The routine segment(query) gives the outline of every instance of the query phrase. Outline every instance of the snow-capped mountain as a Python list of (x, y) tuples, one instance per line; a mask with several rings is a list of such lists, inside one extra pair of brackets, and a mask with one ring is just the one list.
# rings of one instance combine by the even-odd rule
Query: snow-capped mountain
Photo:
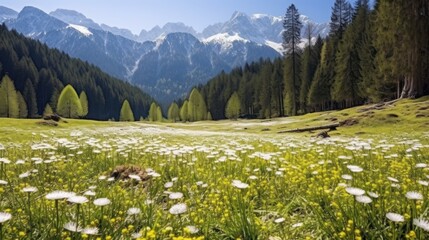
[(191, 34), (196, 37), (198, 36), (198, 33), (191, 27), (184, 24), (180, 22), (176, 23), (166, 23), (162, 28), (158, 26), (153, 27), (152, 29), (148, 31), (144, 30), (141, 31), (138, 37), (138, 40), (142, 42), (147, 41), (155, 41), (155, 40), (163, 37), (171, 33), (181, 32), (182, 33), (187, 33)]
[(1, 23), (9, 19), (13, 19), (17, 17), (18, 16), (18, 12), (15, 11), (15, 10), (1, 6), (0, 7), (0, 23)]
[[(162, 103), (167, 103), (187, 93), (192, 86), (205, 82), (223, 70), (227, 71), (237, 66), (243, 65), (247, 62), (255, 61), (261, 58), (273, 58), (280, 55), (270, 47), (242, 38), (237, 35), (220, 34), (204, 40), (200, 40), (194, 36), (195, 30), (182, 24), (167, 24), (154, 35), (158, 37), (153, 41), (138, 42), (122, 36), (113, 34), (113, 30), (121, 32), (123, 30), (99, 25), (78, 12), (66, 10), (58, 10), (48, 14), (34, 7), (26, 7), (15, 17), (10, 17), (5, 21), (6, 25), (29, 37), (39, 40), (50, 46), (61, 50), (71, 55), (96, 65), (109, 74), (129, 81), (142, 87)], [(179, 33), (169, 33), (175, 29), (183, 31)]]

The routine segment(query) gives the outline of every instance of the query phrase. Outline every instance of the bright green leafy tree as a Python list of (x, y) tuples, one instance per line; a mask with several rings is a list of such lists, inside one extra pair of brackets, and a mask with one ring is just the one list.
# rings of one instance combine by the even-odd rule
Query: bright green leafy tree
[(134, 115), (130, 105), (128, 101), (129, 100), (124, 100), (122, 107), (120, 111), (120, 116), (119, 120), (122, 121), (134, 121)]
[(28, 116), (28, 112), (27, 105), (24, 98), (20, 92), (17, 92), (17, 96), (19, 108), (19, 118), (27, 118)]
[(188, 114), (188, 100), (185, 100), (180, 110), (180, 117), (183, 122), (189, 121)]
[(10, 76), (5, 75), (2, 79), (1, 83), (0, 84), (0, 117), (4, 117), (17, 118), (19, 117), (19, 110), (18, 97), (13, 81), (8, 77)]
[(82, 91), (80, 94), (79, 99), (81, 103), (82, 108), (82, 112), (80, 116), (83, 117), (85, 117), (88, 113), (89, 110), (88, 105), (88, 99), (86, 94), (85, 91)]
[(207, 116), (206, 117), (207, 111), (207, 107), (204, 99), (200, 92), (199, 93), (198, 89), (194, 88), (191, 92), (189, 99), (188, 106), (188, 113), (190, 121), (197, 121), (206, 120)]
[(168, 119), (171, 121), (175, 122), (180, 120), (179, 108), (176, 102), (173, 102), (170, 106), (168, 110)]
[(239, 96), (237, 92), (234, 92), (231, 96), (227, 102), (225, 110), (225, 116), (229, 119), (237, 120), (240, 114), (241, 110), (241, 105)]
[(63, 117), (68, 118), (77, 118), (81, 115), (82, 111), (82, 107), (78, 95), (75, 90), (71, 85), (67, 85), (62, 91), (58, 99), (57, 107), (56, 109), (57, 113)]

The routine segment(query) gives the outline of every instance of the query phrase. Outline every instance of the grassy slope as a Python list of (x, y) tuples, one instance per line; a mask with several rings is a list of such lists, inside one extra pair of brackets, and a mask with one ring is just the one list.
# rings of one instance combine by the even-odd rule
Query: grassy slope
[[(229, 132), (261, 134), (278, 134), (279, 131), (283, 131), (298, 128), (324, 125), (339, 122), (346, 120), (355, 119), (359, 123), (349, 126), (340, 126), (337, 131), (329, 133), (332, 135), (342, 135), (346, 136), (361, 135), (391, 134), (393, 135), (406, 133), (419, 135), (429, 130), (429, 96), (414, 100), (404, 99), (383, 107), (383, 109), (362, 110), (372, 107), (374, 105), (368, 105), (337, 111), (322, 112), (307, 114), (302, 116), (264, 120), (243, 120), (233, 121), (225, 120), (219, 121), (188, 123), (155, 123), (156, 127), (165, 128), (169, 127), (190, 130), (199, 130), (219, 132)], [(58, 127), (43, 126), (35, 124), (41, 120), (27, 119), (10, 119), (0, 118), (0, 143), (8, 142), (12, 141), (17, 142), (32, 140), (32, 133), (37, 133), (47, 131), (54, 131), (59, 137), (69, 135), (70, 131), (81, 128), (90, 129), (94, 129), (108, 127), (140, 126), (149, 124), (140, 122), (132, 123), (104, 122), (85, 120), (67, 120), (67, 123), (61, 122)], [(316, 133), (303, 132), (305, 133), (294, 133), (294, 135), (303, 136), (312, 136)]]

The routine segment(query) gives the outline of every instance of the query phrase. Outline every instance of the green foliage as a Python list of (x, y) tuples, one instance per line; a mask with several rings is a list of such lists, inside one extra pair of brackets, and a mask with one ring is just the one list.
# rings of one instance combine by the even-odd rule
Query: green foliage
[(208, 112), (207, 115), (207, 120), (211, 121), (212, 120), (213, 120), (212, 116), (210, 112)]
[(130, 105), (128, 101), (129, 100), (124, 100), (124, 101), (121, 108), (120, 112), (120, 116), (119, 121), (134, 121), (134, 115)]
[(156, 111), (157, 121), (158, 121), (162, 122), (163, 120), (162, 110), (160, 106), (157, 106)]
[(185, 100), (180, 110), (180, 119), (184, 122), (189, 121), (188, 108), (188, 100)]
[(43, 116), (45, 116), (52, 115), (53, 113), (53, 111), (50, 105), (51, 104), (46, 104), (46, 105), (43, 112)]
[(180, 121), (180, 112), (179, 107), (176, 102), (173, 102), (170, 106), (168, 110), (168, 120), (172, 121), (173, 122)]
[(206, 117), (207, 111), (207, 107), (205, 101), (203, 97), (197, 88), (194, 88), (191, 92), (188, 103), (188, 115), (189, 121), (197, 121), (206, 120), (207, 116)]
[(67, 118), (77, 118), (82, 115), (82, 107), (78, 95), (75, 90), (71, 85), (67, 85), (61, 92), (60, 97), (59, 95), (56, 111), (60, 116)]
[(82, 111), (80, 116), (83, 117), (85, 117), (88, 113), (88, 99), (86, 93), (83, 91), (82, 91), (79, 96), (79, 99), (82, 107)]
[(19, 118), (27, 118), (28, 116), (28, 112), (27, 105), (24, 98), (20, 92), (17, 92), (17, 96), (19, 109)]
[(152, 102), (150, 106), (148, 120), (153, 122), (158, 121), (159, 121), (158, 117), (157, 108), (158, 110), (158, 105), (154, 102)]
[(19, 117), (19, 109), (18, 96), (13, 82), (8, 75), (5, 75), (0, 83), (0, 117), (4, 117), (17, 118)]
[(240, 98), (237, 92), (234, 92), (229, 99), (226, 105), (225, 112), (225, 116), (229, 119), (237, 120), (240, 115), (241, 111), (241, 109)]

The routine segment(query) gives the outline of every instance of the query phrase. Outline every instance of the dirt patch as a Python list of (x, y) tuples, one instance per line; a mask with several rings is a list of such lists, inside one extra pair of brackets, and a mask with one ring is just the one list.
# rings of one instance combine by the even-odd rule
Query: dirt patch
[(359, 120), (354, 118), (350, 118), (345, 120), (344, 120), (340, 122), (340, 126), (351, 126), (355, 125), (359, 123)]
[(141, 181), (146, 181), (150, 179), (150, 177), (143, 167), (142, 168), (136, 165), (121, 165), (117, 167), (111, 172), (110, 176), (114, 178), (116, 179), (114, 180), (124, 180), (133, 178), (134, 179), (135, 179), (137, 175), (139, 177)]
[(39, 121), (35, 123), (38, 125), (49, 126), (53, 127), (57, 127), (58, 125), (58, 123), (54, 121)]
[(389, 113), (388, 115), (387, 113), (387, 117), (394, 118), (398, 118), (399, 116), (398, 115), (393, 113)]

